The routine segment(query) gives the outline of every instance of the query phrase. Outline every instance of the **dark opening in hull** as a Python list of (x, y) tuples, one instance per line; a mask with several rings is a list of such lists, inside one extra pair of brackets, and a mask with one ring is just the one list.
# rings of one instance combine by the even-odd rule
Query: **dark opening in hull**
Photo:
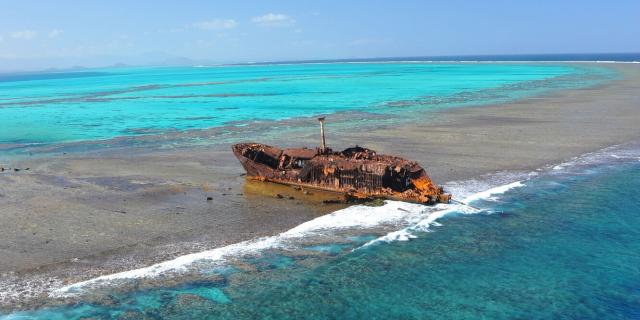
[(347, 199), (364, 199), (383, 198), (427, 204), (448, 203), (452, 197), (431, 181), (424, 169), (415, 162), (389, 155), (379, 155), (375, 151), (357, 146), (336, 153), (325, 147), (314, 149), (303, 148), (289, 149), (282, 149), (258, 143), (243, 143), (232, 146), (233, 151), (245, 169), (249, 178), (265, 181), (343, 193)]

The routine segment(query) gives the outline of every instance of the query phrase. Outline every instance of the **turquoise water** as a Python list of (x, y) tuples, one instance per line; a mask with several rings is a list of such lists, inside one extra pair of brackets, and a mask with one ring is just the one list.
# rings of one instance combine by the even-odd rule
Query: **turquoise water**
[(278, 120), (347, 111), (389, 114), (403, 114), (402, 118), (412, 118), (411, 113), (422, 114), (426, 110), (474, 104), (495, 103), (524, 97), (556, 89), (588, 86), (612, 75), (604, 69), (566, 64), (515, 64), (482, 63), (462, 64), (428, 63), (327, 63), (311, 64), (162, 68), (119, 68), (39, 74), (0, 75), (0, 146), (10, 147), (28, 144), (48, 144), (154, 134), (245, 124), (253, 120)]
[(347, 236), (345, 241), (306, 246), (302, 251), (268, 250), (257, 256), (243, 259), (242, 268), (234, 267), (181, 284), (121, 292), (111, 288), (105, 298), (31, 312), (16, 313), (2, 319), (76, 319), (82, 316), (100, 319), (120, 318), (179, 319), (537, 319), (640, 319), (640, 158), (637, 154), (622, 162), (614, 155), (606, 155), (613, 161), (577, 167), (559, 167), (526, 181), (523, 187), (511, 189), (497, 199), (475, 201), (484, 211), (474, 214), (452, 213), (439, 220), (441, 225), (432, 227), (430, 232), (419, 232), (416, 239), (361, 246), (378, 235)]

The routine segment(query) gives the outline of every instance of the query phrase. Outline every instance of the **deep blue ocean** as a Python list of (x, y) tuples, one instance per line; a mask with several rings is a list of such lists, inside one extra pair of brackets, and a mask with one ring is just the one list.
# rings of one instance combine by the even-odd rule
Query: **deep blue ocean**
[[(279, 236), (253, 241), (223, 249), (226, 259), (221, 260), (217, 250), (155, 268), (168, 270), (178, 265), (187, 267), (172, 275), (169, 271), (156, 282), (147, 282), (142, 274), (153, 275), (153, 268), (67, 289), (69, 304), (45, 306), (41, 309), (5, 315), (3, 319), (290, 319), (640, 319), (640, 150), (636, 147), (631, 149), (612, 149), (585, 156), (567, 163), (520, 176), (521, 181), (467, 197), (480, 211), (462, 207), (434, 208), (391, 202), (382, 207), (355, 206), (309, 222)], [(439, 212), (447, 213), (434, 221)]]

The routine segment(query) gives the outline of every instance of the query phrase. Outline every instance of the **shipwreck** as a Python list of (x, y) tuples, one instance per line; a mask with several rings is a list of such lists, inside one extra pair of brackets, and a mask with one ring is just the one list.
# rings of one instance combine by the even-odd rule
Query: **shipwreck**
[(319, 118), (321, 131), (321, 145), (316, 148), (280, 148), (258, 143), (240, 143), (232, 146), (232, 150), (246, 171), (247, 178), (274, 183), (341, 193), (347, 201), (381, 199), (399, 200), (424, 204), (448, 203), (452, 197), (431, 180), (424, 169), (416, 162), (394, 156), (379, 154), (373, 150), (357, 146), (337, 152), (326, 146), (324, 127), (325, 118)]

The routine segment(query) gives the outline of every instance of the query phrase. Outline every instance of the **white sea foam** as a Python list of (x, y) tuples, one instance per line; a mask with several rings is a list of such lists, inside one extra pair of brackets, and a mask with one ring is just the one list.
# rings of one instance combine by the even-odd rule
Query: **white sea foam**
[(577, 157), (574, 157), (560, 164), (550, 166), (549, 168), (544, 168), (541, 170), (550, 169), (550, 173), (563, 174), (582, 171), (586, 167), (627, 162), (630, 160), (640, 160), (640, 143), (631, 143), (633, 144), (621, 145), (616, 145), (605, 148), (595, 152), (587, 153)]
[[(461, 205), (441, 204), (431, 207), (422, 205), (396, 201), (385, 201), (385, 205), (378, 207), (373, 207), (357, 205), (322, 216), (304, 223), (276, 236), (259, 238), (201, 252), (181, 256), (177, 258), (146, 267), (103, 276), (65, 286), (53, 291), (50, 295), (61, 297), (80, 293), (87, 288), (108, 284), (121, 280), (145, 278), (151, 278), (167, 274), (186, 271), (197, 262), (224, 263), (228, 258), (257, 253), (263, 250), (273, 248), (286, 248), (292, 240), (330, 231), (352, 228), (368, 228), (388, 224), (410, 224), (411, 227), (392, 232), (374, 241), (408, 240), (415, 237), (412, 233), (417, 230), (427, 230), (429, 226), (434, 224), (436, 220), (453, 211), (469, 213), (475, 210)], [(522, 186), (522, 182), (516, 182), (473, 194), (465, 198), (465, 203), (481, 199), (487, 199), (494, 195), (506, 192), (512, 188)]]
[[(187, 270), (196, 262), (203, 261), (216, 263), (225, 261), (229, 258), (256, 253), (269, 248), (286, 248), (292, 244), (293, 240), (314, 235), (324, 235), (336, 230), (352, 228), (367, 228), (390, 224), (405, 227), (369, 242), (365, 246), (373, 243), (409, 240), (416, 237), (415, 232), (429, 231), (430, 227), (437, 225), (437, 220), (453, 212), (470, 214), (479, 212), (468, 205), (440, 204), (432, 207), (395, 201), (386, 201), (383, 207), (354, 206), (325, 215), (299, 225), (281, 234), (242, 242), (219, 248), (183, 256), (147, 267), (103, 276), (57, 289), (52, 292), (52, 296), (63, 296), (72, 295), (92, 286), (106, 284), (119, 280), (153, 277), (169, 273)], [(573, 158), (564, 163), (543, 168), (533, 172), (504, 172), (478, 179), (446, 183), (445, 188), (462, 198), (462, 202), (471, 204), (478, 200), (496, 200), (498, 196), (514, 188), (523, 187), (524, 181), (543, 172), (547, 174), (564, 173), (574, 168), (601, 163), (605, 161), (640, 160), (640, 147), (622, 148), (617, 146)]]
[(427, 207), (422, 205), (395, 201), (386, 201), (384, 206), (372, 207), (357, 205), (328, 214), (309, 221), (276, 236), (259, 238), (201, 252), (181, 256), (175, 259), (159, 263), (151, 266), (103, 276), (59, 288), (52, 292), (52, 296), (66, 296), (81, 292), (86, 287), (97, 286), (119, 280), (154, 277), (170, 273), (176, 273), (187, 270), (189, 266), (199, 261), (216, 262), (224, 262), (227, 258), (256, 253), (266, 249), (280, 247), (285, 248), (290, 240), (321, 233), (328, 230), (337, 230), (351, 228), (364, 228), (387, 224), (391, 224), (408, 221), (418, 221), (422, 218), (422, 214)]
[(391, 232), (386, 235), (373, 240), (363, 245), (361, 248), (374, 244), (384, 242), (401, 241), (405, 241), (418, 237), (413, 233), (418, 232), (427, 232), (431, 226), (438, 225), (437, 220), (453, 212), (458, 212), (467, 214), (480, 212), (476, 208), (466, 205), (478, 200), (493, 200), (496, 195), (503, 194), (512, 189), (524, 186), (523, 181), (518, 181), (499, 186), (467, 196), (462, 202), (466, 204), (440, 204), (434, 207), (435, 210), (429, 214), (423, 219), (408, 227), (397, 231)]
[[(501, 172), (479, 179), (449, 182), (445, 185), (446, 189), (454, 194), (464, 198), (463, 203), (471, 204), (478, 200), (496, 200), (498, 196), (512, 189), (524, 186), (523, 181), (538, 176), (542, 173), (551, 174), (572, 174), (583, 171), (587, 167), (595, 166), (619, 161), (624, 162), (631, 160), (640, 160), (640, 144), (616, 145), (593, 152), (574, 157), (560, 164), (548, 166), (531, 172)], [(362, 247), (376, 243), (396, 241), (404, 241), (416, 238), (415, 232), (422, 232), (429, 231), (429, 227), (436, 225), (435, 221), (452, 212), (467, 213), (474, 213), (479, 212), (471, 207), (463, 205), (447, 205), (429, 214), (426, 218), (411, 226), (391, 233), (371, 241)], [(497, 187), (488, 187), (492, 185), (498, 185)], [(503, 182), (499, 186), (497, 182)], [(516, 180), (515, 182), (505, 182)]]
[(494, 195), (502, 194), (514, 188), (520, 187), (524, 186), (523, 185), (522, 181), (517, 181), (508, 184), (492, 188), (488, 190), (476, 193), (465, 198), (464, 203), (470, 203), (477, 200), (484, 199), (491, 200)]

